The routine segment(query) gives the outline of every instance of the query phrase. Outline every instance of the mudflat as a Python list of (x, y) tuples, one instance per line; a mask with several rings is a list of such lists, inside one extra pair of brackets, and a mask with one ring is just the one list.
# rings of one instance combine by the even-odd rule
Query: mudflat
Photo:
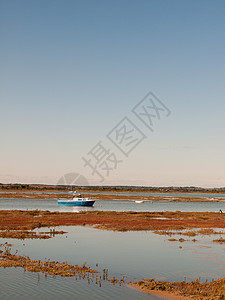
[(133, 212), (97, 211), (83, 211), (78, 213), (70, 212), (55, 212), (36, 210), (31, 211), (15, 210), (0, 210), (0, 230), (29, 230), (37, 228), (65, 225), (84, 225), (95, 226), (95, 228), (119, 231), (146, 230), (178, 230), (196, 228), (225, 228), (225, 214), (212, 212), (173, 212), (169, 211), (163, 212)]

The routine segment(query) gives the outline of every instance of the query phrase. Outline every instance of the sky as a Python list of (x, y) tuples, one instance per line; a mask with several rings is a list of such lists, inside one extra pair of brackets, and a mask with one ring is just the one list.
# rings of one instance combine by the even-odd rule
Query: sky
[(0, 183), (37, 183), (56, 184), (60, 182), (81, 184), (86, 181), (91, 185), (197, 186), (208, 187), (225, 187), (225, 141), (224, 137), (225, 121), (224, 115), (225, 107), (225, 0), (139, 0), (47, 0), (0, 0), (0, 124), (1, 128), (0, 149)]

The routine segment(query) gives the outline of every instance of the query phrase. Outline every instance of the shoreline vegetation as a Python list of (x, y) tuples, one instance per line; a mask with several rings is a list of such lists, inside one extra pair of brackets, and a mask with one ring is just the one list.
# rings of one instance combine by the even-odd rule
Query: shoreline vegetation
[[(162, 234), (171, 236), (173, 232), (170, 230), (205, 229), (197, 233), (183, 233), (190, 236), (194, 236), (198, 234), (222, 234), (222, 232), (214, 231), (212, 229), (225, 228), (225, 214), (212, 212), (182, 212), (178, 211), (174, 212), (169, 211), (163, 212), (138, 212), (132, 211), (126, 212), (104, 211), (82, 211), (78, 213), (70, 212), (55, 212), (36, 210), (0, 210), (0, 234), (15, 231), (29, 232), (31, 230), (38, 229), (44, 227), (67, 226), (73, 225), (90, 226), (100, 229), (118, 231), (145, 231), (150, 230), (158, 234)], [(49, 231), (49, 235), (55, 233)]]
[(187, 283), (185, 278), (180, 282), (161, 281), (153, 279), (145, 279), (132, 283), (133, 282), (126, 283), (124, 275), (120, 280), (114, 277), (111, 279), (108, 278), (108, 269), (103, 269), (101, 272), (97, 270), (92, 269), (85, 263), (81, 266), (69, 264), (66, 262), (51, 261), (46, 259), (44, 261), (31, 259), (29, 256), (24, 256), (18, 255), (18, 251), (11, 253), (11, 244), (5, 242), (4, 244), (0, 244), (0, 247), (4, 247), (4, 251), (0, 249), (0, 267), (7, 268), (15, 267), (16, 268), (23, 268), (24, 271), (42, 273), (43, 273), (47, 279), (47, 276), (75, 277), (76, 279), (87, 279), (88, 284), (93, 283), (98, 284), (101, 288), (101, 281), (106, 280), (112, 283), (113, 285), (118, 284), (127, 284), (128, 287), (134, 288), (143, 292), (159, 296), (169, 299), (180, 300), (185, 299), (208, 300), (225, 300), (225, 278), (221, 278), (216, 280), (200, 282), (200, 278)]
[(220, 279), (209, 282), (206, 281), (201, 283), (199, 278), (190, 282), (186, 282), (185, 280), (181, 282), (157, 281), (153, 279), (144, 279), (140, 281), (133, 283), (127, 285), (141, 291), (151, 294), (159, 295), (168, 299), (185, 299), (208, 300), (225, 300), (225, 278), (220, 278)]
[(95, 192), (144, 192), (165, 193), (169, 192), (188, 193), (219, 193), (217, 194), (224, 193), (225, 195), (225, 187), (215, 188), (207, 188), (191, 186), (181, 187), (172, 186), (164, 187), (140, 186), (93, 186), (59, 185), (55, 185), (33, 184), (6, 184), (0, 183), (0, 191), (10, 190), (15, 191), (57, 191), (67, 191), (72, 189), (70, 188), (76, 189), (82, 192), (84, 191)]
[(100, 273), (99, 271), (92, 269), (85, 263), (81, 266), (69, 264), (66, 262), (62, 262), (46, 260), (45, 261), (37, 260), (33, 260), (28, 256), (21, 256), (17, 254), (17, 250), (13, 255), (11, 252), (11, 247), (10, 249), (11, 244), (6, 243), (0, 245), (0, 247), (5, 247), (5, 251), (0, 250), (0, 267), (19, 267), (24, 268), (24, 271), (33, 272), (37, 272), (44, 273), (46, 277), (48, 275), (66, 277), (82, 277), (83, 279), (87, 277), (89, 278), (89, 274), (93, 274)]

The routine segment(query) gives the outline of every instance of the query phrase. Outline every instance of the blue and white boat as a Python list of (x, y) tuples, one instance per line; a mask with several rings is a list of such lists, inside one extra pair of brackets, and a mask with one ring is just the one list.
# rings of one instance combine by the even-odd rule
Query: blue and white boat
[[(93, 205), (95, 202), (95, 200), (92, 200), (88, 198), (84, 198), (79, 194), (78, 196), (75, 191), (74, 193), (73, 191), (73, 197), (72, 199), (64, 200), (58, 200), (58, 205), (62, 205), (79, 206), (93, 206)], [(70, 191), (69, 193), (71, 193)]]

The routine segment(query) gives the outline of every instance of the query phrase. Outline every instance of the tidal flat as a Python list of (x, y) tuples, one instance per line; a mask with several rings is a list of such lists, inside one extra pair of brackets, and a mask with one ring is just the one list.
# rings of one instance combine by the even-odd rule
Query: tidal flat
[[(26, 203), (33, 203), (33, 207), (40, 201), (39, 207), (44, 203), (50, 201), (52, 208), (58, 204), (50, 199), (30, 199), (18, 198), (9, 199), (16, 209), (5, 209), (6, 198), (2, 198), (2, 205), (4, 209), (0, 210), (0, 233), (1, 261), (0, 276), (2, 283), (7, 276), (14, 278), (15, 271), (19, 277), (14, 281), (19, 282), (19, 278), (24, 277), (28, 281), (25, 285), (34, 284), (35, 278), (33, 274), (37, 274), (38, 284), (43, 287), (47, 284), (46, 291), (42, 296), (43, 299), (51, 299), (48, 294), (49, 287), (47, 280), (53, 285), (53, 278), (62, 289), (61, 283), (68, 288), (63, 289), (65, 298), (70, 300), (74, 294), (79, 299), (93, 299), (93, 294), (96, 299), (166, 299), (177, 296), (194, 299), (224, 299), (224, 256), (225, 219), (224, 214), (217, 211), (194, 211), (196, 203), (190, 204), (189, 211), (117, 211), (121, 202), (117, 200), (110, 204), (115, 211), (105, 211), (100, 207), (111, 200), (96, 202), (95, 210), (64, 211), (65, 212), (36, 209), (25, 210)], [(77, 280), (72, 282), (69, 276), (60, 276), (57, 272), (58, 268), (67, 275), (68, 266), (81, 268), (85, 266), (97, 274), (97, 284), (95, 279), (87, 281), (93, 276), (86, 271), (87, 277), (77, 275)], [(13, 282), (9, 280), (1, 287), (2, 299), (6, 298), (7, 291), (12, 287)], [(153, 296), (127, 288), (128, 283), (144, 291), (155, 292)], [(12, 289), (11, 299), (22, 299), (26, 289), (22, 289), (20, 298)], [(108, 270), (107, 281), (103, 280), (104, 270)], [(18, 202), (24, 203), (21, 210), (17, 208)], [(52, 289), (52, 297), (57, 299), (58, 295)], [(152, 207), (150, 203), (143, 208)], [(25, 273), (21, 273), (20, 269), (24, 270), (25, 263)], [(42, 273), (41, 267), (47, 267)], [(21, 262), (23, 267), (17, 264)]]
[(50, 227), (66, 225), (84, 225), (95, 226), (95, 228), (119, 231), (132, 231), (155, 230), (175, 230), (195, 228), (225, 228), (225, 215), (217, 212), (172, 212), (168, 211), (164, 212), (137, 212), (133, 211), (127, 212), (105, 211), (80, 211), (79, 213), (69, 212), (55, 212), (36, 210), (32, 211), (10, 210), (0, 210), (0, 230), (29, 230), (44, 227)]

